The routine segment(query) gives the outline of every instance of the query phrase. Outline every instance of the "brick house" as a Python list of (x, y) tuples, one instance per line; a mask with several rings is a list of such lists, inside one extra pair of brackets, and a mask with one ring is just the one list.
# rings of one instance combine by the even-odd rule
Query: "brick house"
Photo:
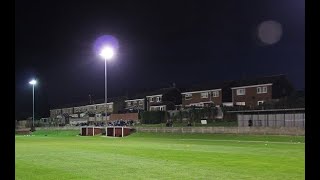
[(276, 75), (272, 76), (268, 76), (251, 80), (243, 80), (237, 81), (231, 89), (232, 91), (232, 101), (234, 105), (244, 106), (255, 107), (268, 101), (275, 101), (283, 97), (287, 96), (293, 91), (293, 87), (287, 79), (285, 75)]
[[(96, 103), (90, 105), (86, 105), (87, 109), (87, 112), (98, 113), (104, 113), (105, 111), (106, 106), (107, 108), (107, 112), (110, 113), (117, 113), (122, 112), (125, 108), (125, 100), (127, 100), (127, 97), (123, 96), (118, 96), (120, 97), (116, 97), (108, 98), (107, 100), (107, 104), (103, 102), (106, 100), (102, 99), (97, 100), (93, 101)], [(89, 111), (89, 109), (91, 106), (91, 111)]]
[(140, 94), (140, 95), (133, 96), (133, 97), (126, 100), (125, 101), (125, 109), (129, 111), (138, 111), (136, 110), (142, 111), (146, 110), (146, 96), (144, 94)]
[(176, 107), (176, 105), (180, 105), (181, 103), (181, 92), (178, 88), (174, 87), (169, 87), (171, 88), (166, 88), (160, 89), (150, 93), (146, 96), (147, 106), (147, 110), (150, 111), (161, 111), (174, 110)]
[(123, 96), (120, 97), (118, 97), (108, 98), (108, 103), (104, 103), (104, 99), (100, 99), (95, 101), (95, 103), (90, 104), (86, 102), (73, 104), (71, 105), (65, 105), (66, 108), (58, 109), (51, 109), (50, 112), (50, 117), (55, 118), (62, 116), (67, 117), (75, 117), (73, 118), (79, 117), (79, 118), (84, 116), (85, 115), (91, 115), (100, 114), (100, 115), (105, 113), (105, 109), (107, 108), (107, 110), (108, 114), (122, 112), (125, 106), (124, 102), (127, 98)]
[(236, 81), (225, 81), (220, 83), (212, 82), (207, 82), (202, 84), (196, 85), (188, 89), (187, 89), (181, 93), (182, 97), (182, 107), (186, 108), (187, 107), (193, 106), (202, 107), (210, 105), (220, 106), (222, 105), (226, 105), (230, 106), (230, 103), (232, 106), (232, 93), (231, 88), (235, 82)]
[(50, 112), (50, 117), (53, 118), (58, 117), (56, 116), (61, 116), (62, 114), (62, 109), (51, 109)]
[(191, 90), (181, 93), (182, 97), (182, 107), (188, 107), (193, 106), (202, 107), (207, 106), (212, 104), (215, 105), (221, 105), (222, 103), (222, 89), (218, 88), (208, 88), (210, 89), (204, 88), (196, 88), (198, 89)]

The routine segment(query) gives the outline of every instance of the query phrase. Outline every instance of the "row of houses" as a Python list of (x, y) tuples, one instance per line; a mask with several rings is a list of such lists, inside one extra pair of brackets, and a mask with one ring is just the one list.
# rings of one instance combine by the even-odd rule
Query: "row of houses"
[(99, 100), (94, 103), (86, 103), (79, 106), (72, 106), (50, 110), (50, 118), (65, 117), (69, 117), (80, 118), (85, 116), (94, 117), (104, 117), (106, 109), (108, 114), (115, 113), (138, 111), (164, 111), (182, 109), (188, 108), (193, 106), (197, 107), (214, 106), (245, 106), (253, 108), (269, 101), (278, 101), (280, 98), (288, 96), (293, 90), (291, 83), (288, 80), (285, 75), (276, 75), (247, 80), (238, 80), (219, 83), (210, 83), (202, 84), (185, 89), (173, 86), (168, 88), (164, 88), (150, 92), (146, 92), (130, 97), (122, 96), (124, 97), (109, 98), (107, 103), (103, 103), (105, 100)]

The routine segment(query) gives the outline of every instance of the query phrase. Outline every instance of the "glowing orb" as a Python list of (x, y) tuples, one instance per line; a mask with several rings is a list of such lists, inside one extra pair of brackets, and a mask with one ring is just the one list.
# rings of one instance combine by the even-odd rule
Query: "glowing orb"
[(282, 33), (282, 25), (278, 22), (272, 20), (268, 20), (261, 23), (258, 27), (258, 37), (262, 43), (270, 45), (276, 43), (281, 39)]

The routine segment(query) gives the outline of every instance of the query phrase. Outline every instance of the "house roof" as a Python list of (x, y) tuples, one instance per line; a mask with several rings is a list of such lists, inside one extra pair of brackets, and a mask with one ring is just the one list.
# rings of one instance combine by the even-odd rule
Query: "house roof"
[(135, 95), (128, 98), (128, 100), (138, 99), (142, 99), (146, 97), (147, 96), (158, 95), (166, 93), (170, 91), (171, 90), (176, 89), (180, 91), (180, 89), (175, 87), (170, 87), (168, 88), (163, 88), (151, 90), (139, 93)]
[[(92, 100), (93, 103), (91, 104), (90, 103), (86, 101), (87, 102), (80, 102), (68, 104), (60, 105), (52, 108), (49, 110), (59, 109), (70, 108), (89, 105), (97, 104), (101, 104), (105, 102), (105, 100), (103, 99), (95, 99), (97, 100)], [(121, 96), (117, 97), (113, 97), (107, 98), (107, 102), (109, 103), (112, 102), (116, 102), (127, 99), (128, 98), (124, 96)]]
[[(127, 99), (128, 98), (124, 96), (120, 96), (118, 97), (113, 97), (107, 98), (107, 101), (108, 103), (113, 102), (117, 102), (122, 101)], [(92, 101), (93, 103), (91, 104), (101, 104), (105, 102), (105, 99), (97, 99)], [(90, 105), (88, 102), (87, 105)]]
[(158, 95), (167, 93), (168, 92), (172, 90), (177, 89), (180, 91), (178, 88), (174, 87), (169, 87), (171, 88), (164, 88), (153, 91), (146, 94), (146, 96)]
[(147, 95), (147, 93), (140, 93), (138, 94), (137, 94), (133, 96), (132, 95), (129, 99), (128, 97), (128, 100), (139, 99), (144, 99)]
[(278, 82), (286, 79), (286, 76), (283, 74), (278, 75), (266, 76), (262, 77), (253, 79), (239, 80), (234, 83), (232, 87), (239, 87), (252, 85), (265, 84), (272, 83), (276, 83)]
[(230, 87), (236, 82), (234, 81), (225, 81), (221, 82), (207, 82), (199, 84), (193, 85), (192, 87), (188, 88), (181, 92), (188, 92), (201, 91), (208, 90), (219, 89), (223, 89), (229, 87)]

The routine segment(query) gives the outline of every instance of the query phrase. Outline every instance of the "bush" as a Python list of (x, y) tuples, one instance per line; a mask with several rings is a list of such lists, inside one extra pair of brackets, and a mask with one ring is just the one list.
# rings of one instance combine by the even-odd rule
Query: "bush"
[(145, 124), (156, 124), (165, 123), (168, 118), (168, 116), (169, 116), (167, 112), (161, 111), (147, 111), (142, 113), (142, 123)]

